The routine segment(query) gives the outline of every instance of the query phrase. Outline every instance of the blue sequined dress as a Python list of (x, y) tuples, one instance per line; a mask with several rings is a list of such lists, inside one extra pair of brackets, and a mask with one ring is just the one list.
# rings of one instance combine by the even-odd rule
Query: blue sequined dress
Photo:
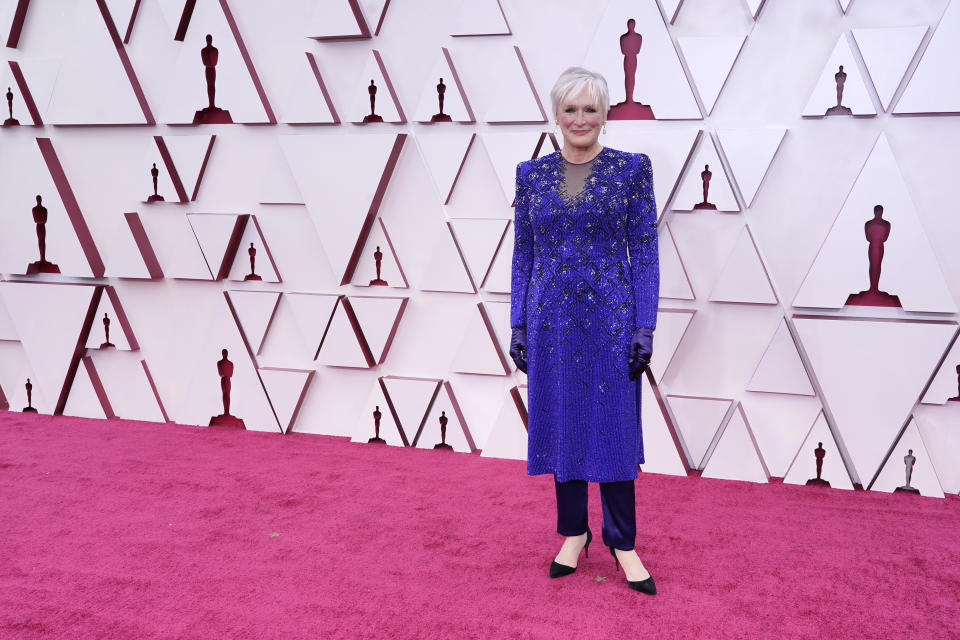
[(640, 409), (641, 382), (628, 378), (628, 348), (635, 327), (656, 327), (659, 289), (657, 222), (650, 157), (643, 153), (635, 154), (604, 147), (595, 159), (582, 191), (570, 198), (565, 192), (564, 158), (559, 151), (517, 165), (511, 292), (511, 327), (526, 326), (528, 378), (528, 475), (554, 473), (560, 482), (576, 479), (597, 482), (632, 480), (637, 477), (637, 465), (644, 462)]

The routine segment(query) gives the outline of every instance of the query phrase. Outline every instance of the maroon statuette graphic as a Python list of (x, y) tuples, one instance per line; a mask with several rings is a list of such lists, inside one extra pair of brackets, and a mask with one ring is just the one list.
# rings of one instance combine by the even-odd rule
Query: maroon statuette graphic
[(244, 277), (244, 281), (260, 281), (262, 280), (261, 276), (255, 274), (255, 257), (257, 252), (252, 241), (251, 241), (250, 246), (247, 250), (250, 262), (251, 272)]
[(910, 483), (912, 472), (916, 459), (912, 449), (908, 449), (908, 454), (904, 456), (905, 470), (905, 485), (895, 488), (894, 492), (908, 493), (920, 495), (919, 490), (911, 486)]
[(445, 95), (446, 87), (441, 77), (440, 80), (436, 87), (438, 95), (439, 105), (439, 112), (431, 117), (431, 122), (451, 122), (452, 120), (451, 116), (443, 113), (444, 93)]
[(950, 401), (960, 402), (960, 365), (957, 365), (956, 370), (957, 375), (958, 379), (958, 392), (957, 396), (947, 399)]
[(842, 106), (841, 103), (844, 85), (847, 75), (843, 70), (843, 65), (840, 65), (838, 71), (834, 76), (836, 84), (837, 104), (827, 109), (824, 115), (853, 115), (850, 107)]
[(898, 296), (879, 290), (879, 281), (881, 273), (881, 266), (884, 254), (884, 244), (889, 237), (892, 223), (882, 218), (883, 206), (878, 204), (874, 208), (874, 217), (865, 223), (865, 235), (868, 242), (869, 277), (869, 289), (849, 296), (845, 304), (850, 305), (892, 307), (902, 307)]
[(7, 102), (8, 106), (9, 118), (4, 121), (2, 125), (3, 127), (16, 126), (20, 124), (18, 120), (13, 117), (12, 107), (14, 95), (9, 86), (5, 95)]
[(449, 419), (445, 415), (445, 411), (442, 411), (439, 419), (441, 431), (441, 442), (437, 444), (433, 447), (435, 450), (439, 449), (452, 450), (452, 446), (445, 442), (446, 428)]
[(100, 345), (100, 348), (103, 349), (115, 348), (115, 345), (110, 342), (109, 331), (111, 321), (106, 313), (104, 313), (103, 321), (105, 336), (105, 342)]
[(369, 285), (374, 286), (388, 286), (387, 281), (381, 279), (382, 253), (378, 245), (374, 253), (376, 272), (376, 278), (370, 281)]
[(245, 428), (243, 420), (230, 414), (230, 402), (231, 378), (234, 372), (234, 365), (228, 358), (228, 353), (227, 349), (222, 349), (222, 359), (217, 362), (217, 368), (220, 379), (223, 407), (223, 414), (211, 418), (209, 426), (217, 426)]
[(164, 197), (158, 194), (158, 179), (159, 171), (155, 163), (152, 163), (152, 167), (150, 171), (154, 193), (147, 198), (146, 202), (149, 203), (164, 201)]
[(375, 103), (377, 88), (372, 78), (367, 89), (370, 99), (371, 113), (364, 117), (362, 121), (364, 123), (379, 122), (383, 122), (383, 118), (375, 113)]
[(32, 390), (33, 386), (28, 377), (25, 386), (28, 402), (28, 406), (23, 409), (22, 412), (37, 413), (37, 409), (32, 407)]
[(830, 487), (830, 483), (827, 481), (821, 478), (823, 460), (825, 456), (825, 450), (822, 446), (822, 442), (818, 442), (818, 446), (814, 450), (816, 461), (816, 465), (817, 473), (816, 478), (812, 478), (807, 481), (805, 485), (813, 485)]
[(368, 438), (368, 443), (386, 444), (384, 439), (380, 438), (379, 434), (380, 428), (380, 421), (383, 413), (379, 409), (379, 405), (377, 405), (373, 413), (374, 420), (375, 426), (375, 436), (369, 439)]
[(627, 21), (627, 30), (620, 38), (620, 49), (624, 56), (625, 100), (610, 107), (607, 117), (610, 120), (652, 120), (656, 118), (650, 105), (634, 102), (634, 90), (636, 81), (637, 57), (640, 52), (642, 44), (642, 36), (634, 30), (636, 21), (632, 18)]
[(218, 49), (212, 45), (212, 35), (206, 34), (206, 46), (201, 49), (201, 59), (204, 66), (208, 100), (208, 106), (196, 112), (194, 117), (193, 124), (228, 124), (233, 122), (228, 111), (215, 106), (215, 96), (216, 66), (218, 62)]
[(712, 173), (709, 169), (709, 165), (705, 163), (705, 168), (701, 173), (703, 201), (694, 205), (695, 210), (701, 209), (712, 210), (716, 210), (717, 208), (715, 204), (708, 202), (708, 194), (710, 181), (712, 177)]
[(61, 273), (57, 265), (46, 260), (46, 224), (48, 217), (48, 211), (42, 204), (42, 199), (40, 195), (36, 195), (36, 206), (32, 208), (33, 219), (36, 224), (36, 232), (39, 246), (40, 260), (29, 264), (25, 274), (30, 275), (40, 273), (52, 273), (56, 274)]

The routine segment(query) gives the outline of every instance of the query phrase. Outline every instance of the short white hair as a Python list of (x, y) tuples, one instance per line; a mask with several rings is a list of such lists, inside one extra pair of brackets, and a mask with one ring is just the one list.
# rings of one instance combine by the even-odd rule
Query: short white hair
[(599, 108), (605, 120), (609, 109), (609, 93), (606, 80), (603, 75), (580, 67), (568, 67), (559, 77), (551, 90), (550, 94), (554, 118), (557, 113), (562, 102), (571, 92), (578, 93), (584, 88), (588, 89), (588, 94), (594, 102), (599, 103)]

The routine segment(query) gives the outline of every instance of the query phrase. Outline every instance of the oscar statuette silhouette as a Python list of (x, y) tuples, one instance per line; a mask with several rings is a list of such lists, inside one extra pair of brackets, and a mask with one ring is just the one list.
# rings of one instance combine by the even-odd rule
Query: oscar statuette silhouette
[(904, 456), (905, 472), (905, 484), (894, 489), (894, 493), (899, 493), (920, 494), (919, 490), (911, 486), (910, 483), (912, 475), (912, 471), (916, 460), (912, 449), (908, 449), (908, 454)]
[(18, 126), (20, 124), (18, 120), (13, 117), (13, 111), (12, 111), (14, 95), (9, 86), (5, 95), (7, 101), (8, 107), (9, 117), (3, 122), (2, 127)]
[(150, 171), (154, 193), (147, 198), (146, 202), (149, 203), (164, 201), (164, 197), (158, 194), (158, 182), (159, 170), (156, 165), (156, 163), (152, 163), (152, 167)]
[(948, 401), (960, 402), (960, 364), (956, 365), (956, 370), (958, 381), (958, 391), (957, 396), (948, 399)]
[(212, 45), (213, 39), (211, 34), (205, 36), (206, 46), (201, 49), (201, 60), (204, 66), (208, 100), (208, 106), (196, 112), (194, 117), (193, 124), (229, 124), (233, 122), (228, 111), (215, 106), (216, 66), (219, 60), (219, 50)]
[(373, 413), (375, 430), (375, 436), (369, 439), (368, 438), (368, 443), (386, 444), (385, 440), (381, 438), (379, 434), (380, 430), (380, 422), (382, 415), (381, 411), (379, 409), (379, 405), (377, 405)]
[(445, 415), (445, 411), (442, 411), (439, 419), (441, 431), (441, 442), (432, 447), (436, 450), (440, 449), (445, 450), (453, 450), (452, 446), (445, 442), (446, 428), (449, 419)]
[(103, 349), (115, 348), (115, 345), (110, 342), (109, 330), (111, 322), (106, 312), (104, 314), (103, 321), (105, 336), (105, 342), (100, 345), (100, 348)]
[(369, 286), (388, 286), (388, 282), (381, 278), (382, 253), (378, 244), (374, 253), (376, 273), (376, 278), (369, 282)]
[(28, 377), (25, 386), (27, 397), (28, 402), (26, 407), (21, 411), (28, 413), (37, 413), (37, 409), (32, 406), (32, 391), (33, 385)]
[(444, 114), (443, 111), (444, 95), (446, 90), (446, 86), (441, 77), (440, 80), (436, 87), (439, 103), (439, 112), (431, 117), (431, 122), (452, 122), (452, 118), (448, 114)]
[(624, 72), (625, 100), (610, 107), (607, 118), (611, 120), (651, 120), (655, 119), (652, 108), (648, 105), (634, 101), (634, 92), (636, 80), (637, 58), (642, 46), (642, 35), (634, 31), (636, 22), (632, 17), (627, 22), (627, 31), (620, 36), (620, 49), (624, 56), (623, 68)]
[(46, 224), (48, 217), (48, 211), (42, 204), (42, 199), (40, 195), (36, 195), (36, 206), (32, 208), (32, 213), (33, 219), (36, 225), (36, 232), (39, 246), (40, 260), (29, 264), (26, 271), (26, 275), (30, 275), (40, 273), (46, 273), (59, 274), (60, 271), (57, 265), (46, 260)]
[(864, 230), (868, 244), (869, 280), (869, 288), (856, 294), (850, 294), (845, 304), (849, 305), (895, 307), (901, 307), (899, 297), (880, 290), (879, 285), (884, 254), (884, 243), (888, 240), (891, 230), (891, 222), (882, 218), (883, 206), (879, 204), (874, 206), (874, 217), (865, 223)]
[(373, 79), (371, 79), (370, 84), (367, 88), (369, 96), (371, 112), (363, 118), (362, 123), (370, 123), (383, 122), (383, 118), (379, 115), (375, 113), (375, 104), (377, 89)]
[(816, 470), (817, 468), (816, 478), (812, 478), (806, 481), (806, 485), (813, 485), (830, 487), (830, 483), (827, 481), (821, 478), (823, 460), (825, 456), (825, 450), (822, 446), (822, 442), (818, 442), (818, 446), (814, 450), (816, 461)]
[(836, 105), (831, 107), (826, 110), (825, 115), (829, 116), (834, 115), (852, 115), (852, 110), (848, 107), (841, 105), (842, 96), (845, 82), (847, 75), (843, 70), (843, 65), (840, 65), (838, 71), (834, 76), (836, 84), (836, 91), (837, 101)]
[(254, 246), (254, 242), (250, 242), (250, 246), (247, 250), (250, 262), (251, 272), (244, 277), (244, 281), (261, 281), (262, 277), (255, 273), (255, 259), (257, 251)]
[(246, 428), (243, 420), (230, 414), (230, 403), (231, 381), (234, 371), (234, 365), (228, 358), (228, 349), (222, 349), (222, 359), (217, 362), (217, 368), (221, 387), (223, 407), (223, 414), (211, 418), (209, 426), (220, 426), (227, 427)]
[(708, 202), (709, 183), (712, 177), (712, 171), (709, 170), (709, 165), (705, 163), (705, 168), (701, 173), (703, 201), (694, 205), (693, 210), (700, 210), (704, 209), (709, 210), (715, 210), (718, 208), (715, 204)]

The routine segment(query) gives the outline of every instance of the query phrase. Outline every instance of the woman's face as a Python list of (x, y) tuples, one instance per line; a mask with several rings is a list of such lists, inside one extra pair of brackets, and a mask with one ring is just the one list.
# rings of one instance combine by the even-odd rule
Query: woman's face
[(562, 131), (565, 144), (588, 149), (596, 144), (605, 120), (605, 114), (601, 113), (600, 105), (592, 101), (586, 88), (584, 88), (577, 94), (570, 92), (561, 102), (557, 116), (557, 122)]

